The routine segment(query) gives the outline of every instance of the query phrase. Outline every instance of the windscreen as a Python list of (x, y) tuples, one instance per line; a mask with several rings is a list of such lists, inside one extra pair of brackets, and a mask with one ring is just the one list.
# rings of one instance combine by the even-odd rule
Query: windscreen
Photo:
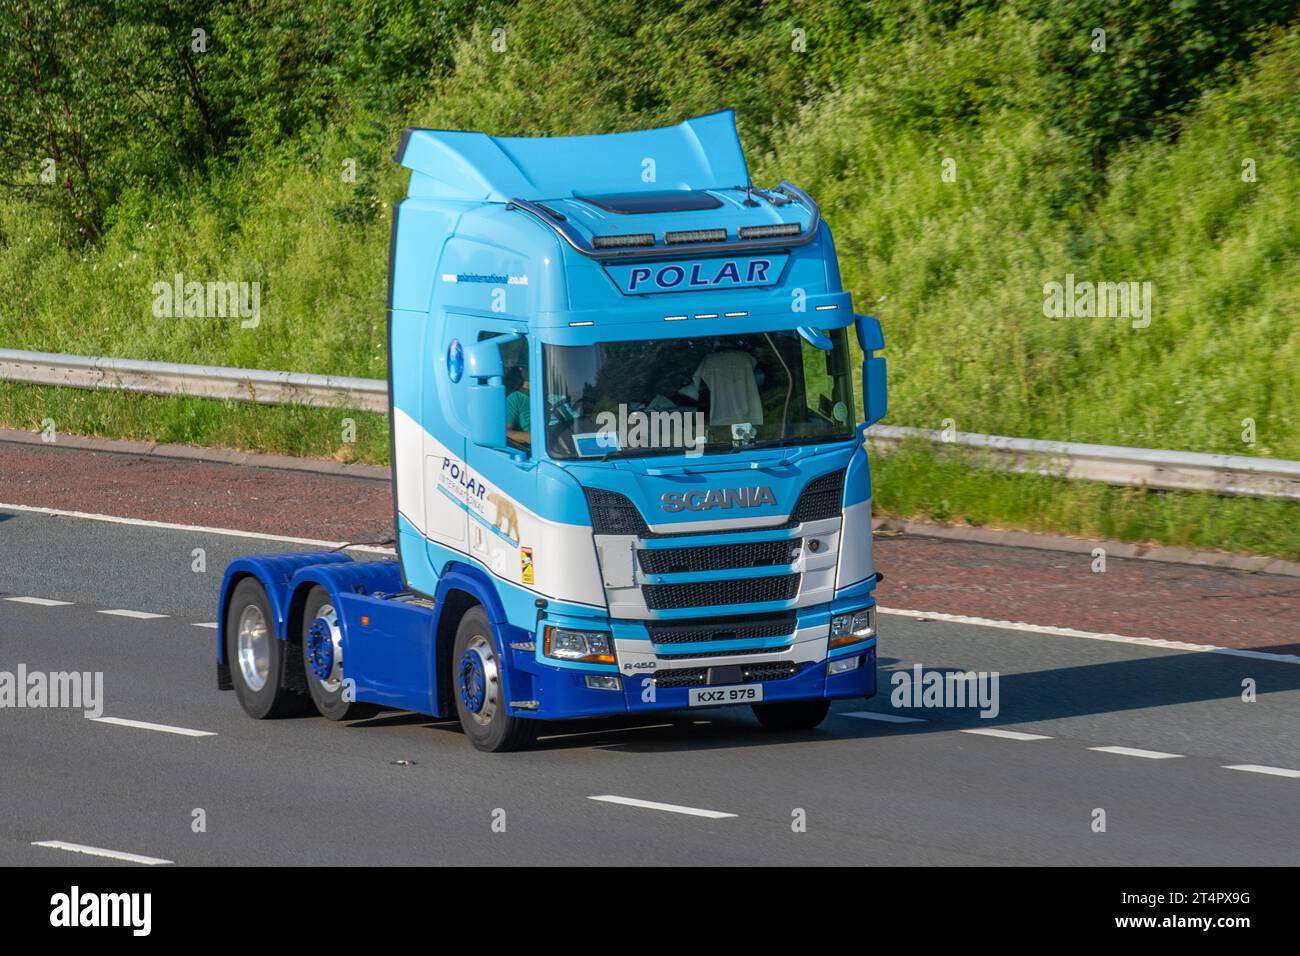
[(796, 330), (717, 336), (600, 343), (582, 346), (545, 345), (544, 357), (547, 400), (547, 442), (553, 458), (601, 458), (675, 454), (728, 453), (742, 448), (838, 441), (853, 437), (855, 426), (847, 338), (844, 328), (804, 336)]

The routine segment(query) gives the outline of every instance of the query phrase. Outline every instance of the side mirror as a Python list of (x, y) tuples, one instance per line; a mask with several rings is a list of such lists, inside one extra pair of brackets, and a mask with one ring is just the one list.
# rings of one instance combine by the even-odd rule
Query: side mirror
[(469, 384), (467, 407), (471, 441), (480, 446), (501, 449), (508, 448), (505, 412), (506, 391), (499, 377), (494, 384)]
[(862, 372), (864, 418), (866, 426), (870, 426), (884, 417), (887, 411), (886, 374), (886, 359), (872, 354), (884, 348), (883, 334), (879, 320), (873, 316), (857, 315), (856, 322), (858, 340), (864, 356)]
[(521, 338), (517, 332), (480, 341), (465, 349), (466, 366), (465, 373), (468, 389), (467, 413), (471, 441), (480, 446), (509, 451), (505, 414), (506, 392), (503, 380), (504, 376), (500, 347), (503, 343)]

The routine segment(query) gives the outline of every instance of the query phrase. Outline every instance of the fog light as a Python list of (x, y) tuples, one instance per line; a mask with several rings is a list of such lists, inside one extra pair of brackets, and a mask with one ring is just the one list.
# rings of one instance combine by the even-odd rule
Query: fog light
[(831, 661), (828, 665), (828, 676), (832, 676), (850, 671), (857, 668), (861, 665), (862, 658), (859, 655), (847, 658), (843, 658)]
[(585, 675), (586, 688), (596, 690), (621, 691), (621, 683), (619, 677), (615, 675)]

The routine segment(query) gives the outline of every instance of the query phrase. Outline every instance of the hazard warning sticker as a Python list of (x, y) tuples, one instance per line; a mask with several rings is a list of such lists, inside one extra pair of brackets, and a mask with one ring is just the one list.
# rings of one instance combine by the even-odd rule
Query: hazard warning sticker
[(534, 581), (533, 549), (530, 547), (524, 547), (520, 546), (520, 552), (522, 583), (532, 585)]

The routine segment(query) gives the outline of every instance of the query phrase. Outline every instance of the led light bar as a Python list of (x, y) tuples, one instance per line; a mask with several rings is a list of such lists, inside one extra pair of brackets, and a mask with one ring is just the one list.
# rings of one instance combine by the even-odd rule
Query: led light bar
[(593, 248), (615, 248), (645, 246), (653, 246), (655, 242), (654, 234), (627, 234), (619, 235), (615, 234), (595, 236), (592, 241)]
[(724, 242), (726, 238), (726, 229), (701, 229), (699, 230), (688, 230), (670, 231), (664, 233), (664, 241), (668, 244), (673, 244), (703, 242)]
[(779, 224), (741, 227), (738, 231), (739, 239), (757, 239), (800, 235), (802, 228), (799, 223), (783, 223)]

